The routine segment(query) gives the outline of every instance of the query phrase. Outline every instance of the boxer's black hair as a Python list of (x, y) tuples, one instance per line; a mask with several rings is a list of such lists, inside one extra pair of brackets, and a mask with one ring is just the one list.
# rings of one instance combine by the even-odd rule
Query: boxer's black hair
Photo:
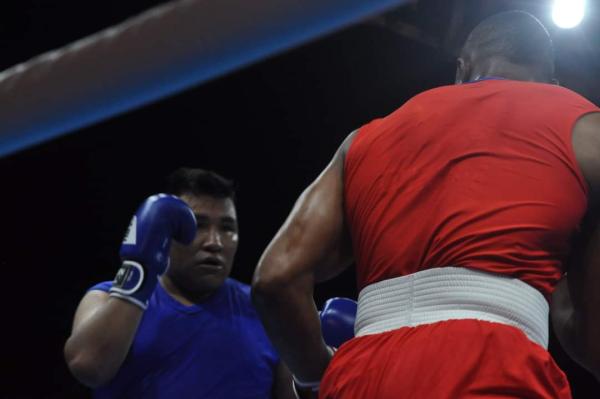
[(167, 177), (166, 188), (167, 193), (180, 196), (187, 193), (195, 195), (205, 195), (217, 198), (229, 198), (235, 201), (235, 192), (234, 185), (232, 181), (212, 171), (202, 169), (182, 167), (174, 171)]
[(549, 32), (537, 18), (525, 11), (508, 11), (491, 16), (480, 23), (470, 34), (462, 50), (461, 57), (466, 58), (470, 57), (472, 62), (482, 61), (496, 56), (502, 57), (515, 64), (539, 67), (542, 72), (553, 77), (554, 71), (554, 48)]

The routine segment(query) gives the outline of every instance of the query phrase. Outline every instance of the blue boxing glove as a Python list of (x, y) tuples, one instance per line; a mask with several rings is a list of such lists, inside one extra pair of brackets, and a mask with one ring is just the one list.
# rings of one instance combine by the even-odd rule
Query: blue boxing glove
[(122, 264), (114, 280), (109, 295), (127, 300), (145, 310), (158, 281), (158, 276), (164, 272), (168, 266), (171, 238), (185, 245), (192, 243), (196, 233), (197, 225), (193, 212), (185, 202), (173, 195), (159, 194), (148, 197), (138, 209), (132, 219), (120, 249)]
[[(331, 354), (344, 343), (354, 337), (354, 327), (357, 311), (357, 302), (348, 298), (335, 297), (326, 301), (323, 307), (323, 310), (319, 312), (319, 316), (321, 324), (321, 331), (325, 342)], [(320, 381), (300, 381), (293, 375), (293, 389), (297, 399), (313, 399), (318, 397), (318, 393)]]
[(350, 339), (354, 338), (354, 327), (357, 311), (357, 302), (348, 298), (335, 297), (330, 299), (325, 302), (323, 309), (320, 313), (321, 329), (326, 344), (331, 347), (337, 348)]

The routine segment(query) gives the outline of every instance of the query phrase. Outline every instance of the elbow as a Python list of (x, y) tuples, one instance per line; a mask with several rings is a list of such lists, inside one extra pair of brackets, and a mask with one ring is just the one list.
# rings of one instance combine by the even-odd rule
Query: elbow
[(251, 286), (251, 294), (254, 305), (258, 307), (265, 302), (268, 302), (270, 298), (277, 297), (282, 287), (281, 277), (267, 271), (262, 267), (265, 263), (261, 263), (257, 269), (256, 273), (254, 274)]
[(104, 385), (112, 379), (114, 373), (109, 373), (103, 370), (102, 364), (99, 360), (100, 357), (86, 351), (77, 348), (73, 343), (71, 337), (65, 345), (64, 350), (65, 361), (71, 373), (79, 382), (88, 387), (94, 389)]
[(270, 257), (267, 257), (260, 260), (253, 277), (251, 289), (252, 299), (256, 307), (261, 307), (279, 297), (285, 292), (289, 292), (294, 280), (293, 276), (289, 273), (290, 267), (284, 262), (277, 261)]
[(290, 255), (289, 251), (270, 251), (261, 258), (253, 276), (251, 291), (252, 300), (255, 306), (259, 311), (268, 308), (277, 308), (281, 303), (294, 298), (309, 296), (312, 298), (315, 278), (312, 269), (306, 266), (304, 262), (296, 256)]

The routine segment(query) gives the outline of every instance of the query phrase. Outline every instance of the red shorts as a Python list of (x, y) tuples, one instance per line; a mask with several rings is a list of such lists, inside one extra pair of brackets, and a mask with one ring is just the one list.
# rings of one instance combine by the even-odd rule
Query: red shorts
[(566, 377), (545, 349), (529, 340), (521, 330), (507, 325), (475, 320), (451, 320), (413, 327), (406, 327), (388, 332), (355, 338), (343, 345), (337, 352), (329, 366), (321, 383), (319, 399), (330, 399), (365, 398), (372, 399), (472, 399), (476, 398), (497, 399), (571, 399), (571, 391)]

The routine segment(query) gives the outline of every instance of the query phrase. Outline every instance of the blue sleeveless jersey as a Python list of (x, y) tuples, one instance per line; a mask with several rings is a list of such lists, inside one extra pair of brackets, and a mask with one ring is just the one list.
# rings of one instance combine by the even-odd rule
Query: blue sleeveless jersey
[[(196, 398), (227, 399), (246, 398), (250, 399), (271, 398), (274, 370), (280, 359), (267, 337), (250, 300), (250, 287), (232, 279), (227, 279), (223, 286), (205, 302), (199, 305), (185, 306), (174, 299), (158, 284), (145, 312), (129, 353), (115, 378), (106, 385), (95, 390), (94, 397), (98, 399), (109, 398), (162, 398), (177, 399)], [(90, 289), (108, 291), (112, 282), (103, 282)]]

